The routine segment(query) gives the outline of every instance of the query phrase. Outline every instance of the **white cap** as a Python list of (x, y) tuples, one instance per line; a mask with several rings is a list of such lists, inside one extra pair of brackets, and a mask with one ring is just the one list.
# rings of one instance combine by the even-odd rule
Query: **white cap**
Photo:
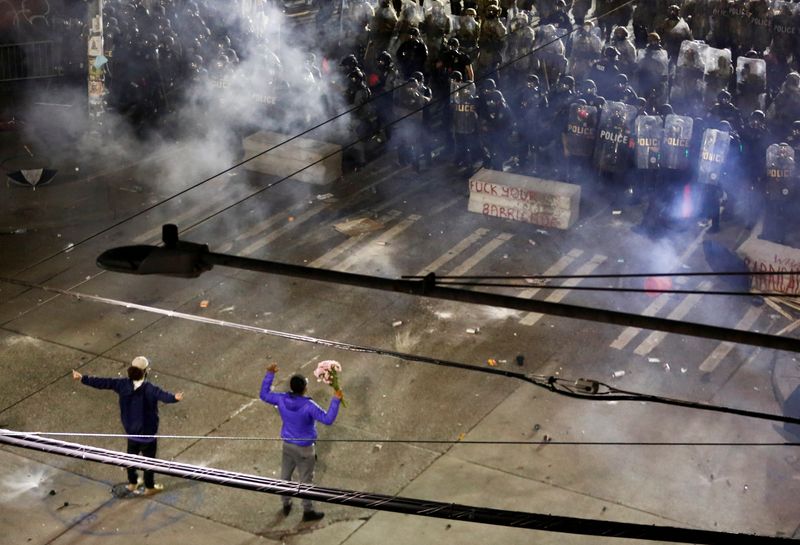
[(131, 366), (139, 368), (143, 370), (147, 369), (149, 365), (149, 361), (146, 357), (142, 356), (136, 356), (132, 361)]

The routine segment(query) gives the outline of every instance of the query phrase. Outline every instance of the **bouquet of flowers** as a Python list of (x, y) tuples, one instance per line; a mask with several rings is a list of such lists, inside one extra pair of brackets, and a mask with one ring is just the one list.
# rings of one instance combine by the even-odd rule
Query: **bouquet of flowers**
[[(314, 372), (314, 376), (316, 377), (318, 382), (323, 382), (331, 386), (336, 391), (341, 390), (339, 383), (339, 373), (341, 372), (342, 368), (340, 363), (334, 360), (325, 360), (320, 362)], [(345, 407), (347, 406), (343, 398), (341, 404)]]

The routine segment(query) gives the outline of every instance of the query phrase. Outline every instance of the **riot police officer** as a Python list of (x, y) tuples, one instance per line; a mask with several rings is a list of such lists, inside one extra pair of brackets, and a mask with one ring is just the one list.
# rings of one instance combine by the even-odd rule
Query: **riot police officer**
[(604, 49), (603, 54), (604, 58), (593, 65), (589, 73), (589, 78), (596, 83), (599, 95), (604, 96), (610, 94), (617, 80), (618, 76), (621, 72), (617, 61), (620, 53), (613, 47), (609, 46)]
[(795, 158), (793, 148), (786, 143), (772, 144), (767, 150), (765, 192), (765, 212), (763, 230), (760, 238), (781, 244), (786, 244), (787, 223), (792, 219), (790, 215), (792, 211), (790, 205), (793, 195), (795, 183)]
[(464, 82), (461, 72), (456, 71), (451, 74), (452, 90), (450, 97), (450, 116), (454, 150), (453, 159), (457, 166), (471, 165), (476, 155), (478, 144), (478, 120), (474, 82), (469, 81)]
[(420, 136), (423, 125), (423, 115), (422, 108), (431, 100), (421, 92), (419, 80), (410, 77), (405, 84), (394, 91), (394, 117), (397, 121), (394, 126), (394, 132), (396, 136), (398, 153), (398, 162), (402, 165), (411, 164), (418, 173), (420, 169)]
[(396, 56), (404, 79), (410, 78), (413, 72), (422, 72), (426, 67), (428, 52), (427, 47), (420, 37), (419, 29), (415, 27), (411, 27), (408, 31), (408, 39), (399, 46)]
[(727, 90), (723, 90), (718, 94), (717, 103), (713, 106), (708, 115), (709, 120), (720, 122), (727, 121), (737, 131), (741, 129), (742, 123), (741, 115), (737, 107), (731, 101), (731, 94)]
[(508, 154), (508, 140), (512, 126), (512, 115), (501, 92), (495, 88), (485, 92), (483, 97), (484, 107), (479, 109), (479, 118), (481, 145), (484, 155), (484, 167), (499, 171), (503, 171), (503, 166)]

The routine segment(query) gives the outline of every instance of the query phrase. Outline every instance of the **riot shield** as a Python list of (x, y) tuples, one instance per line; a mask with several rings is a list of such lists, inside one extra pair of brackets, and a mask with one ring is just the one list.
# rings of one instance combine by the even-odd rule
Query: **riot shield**
[(660, 152), (664, 131), (661, 117), (657, 116), (643, 115), (639, 115), (636, 119), (635, 123), (636, 127), (636, 141), (635, 150), (636, 168), (641, 169), (658, 169), (660, 165)]
[(637, 64), (640, 70), (648, 70), (651, 74), (660, 76), (667, 77), (669, 72), (669, 63), (668, 54), (665, 49), (648, 49), (647, 48), (637, 50)]
[(770, 200), (787, 199), (789, 196), (792, 183), (795, 173), (795, 151), (790, 145), (783, 143), (781, 144), (773, 144), (768, 147), (766, 153), (766, 190), (767, 196)]
[(703, 138), (699, 163), (698, 182), (703, 183), (718, 185), (724, 164), (726, 160), (730, 144), (730, 136), (728, 132), (720, 131), (716, 129), (706, 129), (703, 134)]
[(664, 135), (661, 148), (661, 168), (677, 170), (686, 170), (689, 166), (690, 147), (693, 127), (693, 119), (689, 117), (671, 114), (666, 117), (664, 125)]
[(705, 65), (700, 42), (688, 41), (682, 42), (680, 52), (676, 64), (676, 68), (670, 98), (673, 107), (677, 107), (679, 111), (691, 111), (693, 103), (700, 102), (699, 97), (704, 96), (705, 86)]
[(764, 59), (747, 58), (739, 56), (737, 60), (737, 66), (736, 70), (737, 80), (737, 107), (741, 110), (742, 116), (747, 117), (753, 111), (757, 109), (763, 110), (765, 105), (766, 91), (767, 82), (766, 77), (766, 63)]
[(718, 49), (702, 44), (699, 45), (705, 67), (705, 97), (704, 102), (708, 108), (716, 102), (719, 92), (727, 88), (733, 73), (733, 69), (731, 59), (731, 53), (729, 49)]
[(633, 137), (636, 108), (621, 102), (609, 102), (602, 108), (593, 157), (593, 162), (599, 170), (609, 172), (620, 172), (627, 169), (631, 161), (634, 144)]
[(772, 9), (771, 41), (770, 48), (772, 54), (777, 58), (788, 58), (793, 52), (798, 33), (797, 4), (791, 2), (787, 0), (773, 0)]
[(475, 87), (473, 83), (457, 83), (451, 81), (451, 93), (450, 97), (451, 101), (452, 128), (454, 133), (459, 134), (471, 134), (477, 132), (478, 122), (475, 93)]
[(567, 130), (564, 141), (565, 154), (569, 156), (586, 157), (591, 157), (593, 152), (595, 142), (598, 119), (598, 112), (596, 107), (588, 105), (576, 104), (572, 104), (568, 115)]

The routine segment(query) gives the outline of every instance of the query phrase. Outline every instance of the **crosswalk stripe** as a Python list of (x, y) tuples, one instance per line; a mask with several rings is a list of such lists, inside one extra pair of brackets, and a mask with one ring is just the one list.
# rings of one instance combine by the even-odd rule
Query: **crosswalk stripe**
[(296, 227), (323, 211), (326, 207), (322, 205), (312, 207), (305, 212), (295, 217), (292, 222), (288, 222), (284, 225), (272, 231), (262, 238), (252, 243), (243, 249), (240, 254), (247, 256), (260, 249), (281, 236), (294, 227)]
[[(599, 266), (606, 261), (607, 257), (602, 255), (596, 254), (588, 262), (584, 264), (576, 271), (575, 275), (585, 275), (590, 274)], [(531, 326), (537, 323), (544, 315), (540, 313), (532, 312), (523, 317), (520, 321), (521, 325)], [(549, 302), (559, 302), (564, 299), (570, 290), (566, 289), (558, 289), (549, 294), (545, 300)], [(566, 287), (572, 287), (577, 286), (584, 279), (580, 278), (569, 278), (562, 285)]]
[(514, 236), (512, 234), (502, 233), (484, 245), (474, 254), (466, 260), (459, 266), (449, 273), (452, 276), (459, 276), (464, 274), (470, 270), (494, 251)]
[[(730, 352), (733, 348), (735, 344), (728, 342), (720, 342), (712, 352), (703, 362), (698, 369), (701, 371), (707, 373), (713, 372), (719, 364)], [(735, 327), (742, 330), (749, 330), (763, 313), (763, 307), (753, 307), (751, 306)]]
[[(624, 349), (642, 330), (638, 328), (628, 326), (619, 335), (610, 345), (610, 347), (620, 350)], [(665, 305), (669, 302), (670, 294), (662, 293), (641, 313), (645, 316), (654, 316), (663, 309)], [(678, 258), (678, 261), (683, 262), (697, 249), (705, 234), (705, 230), (703, 230)]]
[[(310, 263), (309, 267), (321, 268), (328, 265), (336, 258), (343, 253), (347, 251), (368, 237), (375, 234), (375, 232), (370, 232), (351, 237), (341, 243)], [(386, 214), (378, 218), (378, 221), (385, 224), (400, 216), (401, 212), (397, 210), (391, 210)]]
[[(560, 258), (543, 273), (542, 276), (552, 276), (561, 274), (569, 265), (573, 263), (575, 259), (579, 257), (583, 254), (583, 250), (575, 248), (571, 250)], [(518, 296), (522, 298), (531, 298), (539, 292), (542, 289), (537, 287), (535, 288), (528, 288), (520, 292)]]
[(479, 228), (461, 241), (458, 244), (417, 273), (418, 276), (426, 275), (431, 272), (435, 272), (462, 253), (481, 238), (490, 232), (490, 229)]
[[(418, 215), (414, 214), (408, 217), (378, 237), (377, 242), (387, 243), (398, 236), (404, 231), (410, 227), (422, 217)], [(367, 261), (370, 257), (362, 252), (355, 252), (334, 268), (341, 271), (346, 271), (360, 262)], [(376, 246), (366, 248), (367, 252), (372, 253), (376, 252)]]
[[(703, 294), (690, 294), (668, 315), (668, 319), (677, 320), (682, 320), (701, 298)], [(660, 331), (653, 331), (648, 336), (633, 352), (638, 355), (646, 356), (666, 337), (667, 333)], [(711, 287), (711, 281), (704, 281), (699, 285), (698, 290), (705, 291)]]

